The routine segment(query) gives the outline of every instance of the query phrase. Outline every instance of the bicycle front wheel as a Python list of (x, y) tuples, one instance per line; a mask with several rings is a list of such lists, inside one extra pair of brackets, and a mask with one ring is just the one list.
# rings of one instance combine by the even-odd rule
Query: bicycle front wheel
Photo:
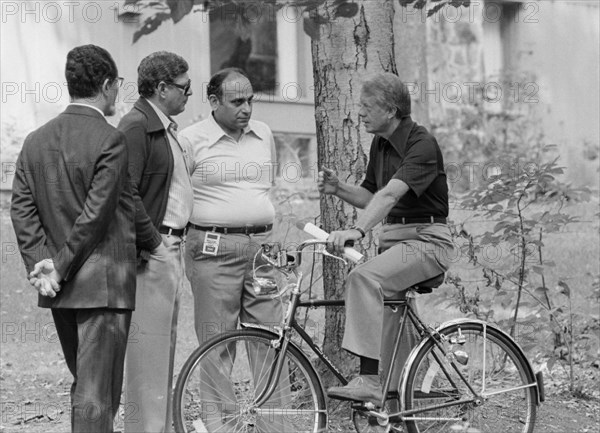
[(459, 428), (473, 428), (482, 433), (531, 433), (534, 427), (536, 412), (536, 382), (525, 358), (512, 339), (497, 329), (478, 322), (466, 322), (449, 326), (439, 331), (441, 338), (429, 338), (407, 367), (404, 394), (405, 423), (410, 433), (449, 432)]
[(290, 344), (287, 348), (281, 374), (275, 390), (265, 403), (259, 406), (255, 403), (268, 385), (269, 378), (281, 351), (272, 344), (278, 337), (274, 334), (260, 329), (245, 329), (223, 333), (206, 343), (194, 352), (186, 362), (178, 378), (174, 394), (174, 420), (177, 433), (203, 432), (250, 432), (254, 433), (271, 432), (326, 432), (327, 418), (325, 396), (316, 372), (307, 358), (298, 348)]

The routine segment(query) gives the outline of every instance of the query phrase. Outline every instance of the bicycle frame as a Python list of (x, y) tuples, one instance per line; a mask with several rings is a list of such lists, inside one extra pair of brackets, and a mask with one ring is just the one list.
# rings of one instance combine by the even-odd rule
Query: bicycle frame
[[(300, 300), (301, 293), (299, 289), (302, 279), (302, 274), (299, 274), (297, 283), (292, 291), (290, 302), (282, 327), (279, 332), (277, 342), (273, 342), (274, 346), (281, 345), (277, 352), (275, 368), (270, 371), (268, 382), (269, 384), (258, 397), (256, 403), (258, 407), (268, 400), (276, 389), (283, 366), (283, 357), (277, 356), (286, 350), (290, 342), (291, 331), (293, 329), (343, 385), (347, 384), (348, 380), (301, 326), (297, 321), (295, 316), (297, 309), (302, 307), (307, 308), (330, 307), (334, 306), (343, 307), (346, 303), (342, 300), (314, 300), (304, 301)], [(395, 340), (393, 353), (383, 390), (383, 399), (381, 403), (382, 408), (387, 399), (394, 396), (389, 393), (392, 377), (391, 373), (397, 357), (401, 338), (403, 334), (407, 318), (414, 325), (423, 341), (427, 336), (435, 336), (435, 332), (427, 327), (416, 314), (407, 300), (389, 300), (384, 302), (384, 306), (394, 308), (405, 307), (400, 320), (400, 328)], [(435, 406), (435, 408), (448, 407), (475, 401), (479, 396), (451, 360), (451, 364), (464, 382), (474, 395), (473, 399), (463, 399)], [(390, 418), (399, 416), (401, 421), (407, 416), (430, 410), (434, 407), (418, 409), (390, 414)], [(438, 363), (455, 387), (443, 363), (437, 358)], [(365, 408), (366, 412), (374, 416), (381, 416), (378, 412)], [(446, 352), (436, 339), (436, 343), (442, 352)], [(415, 296), (409, 291), (408, 297)], [(248, 324), (244, 326), (256, 327)]]
[[(440, 335), (438, 331), (454, 323), (460, 323), (460, 320), (448, 322), (435, 329), (424, 324), (413, 309), (408, 300), (386, 300), (383, 306), (395, 308), (405, 307), (399, 322), (401, 327), (395, 338), (394, 347), (383, 389), (382, 408), (388, 399), (394, 398), (394, 392), (390, 392), (393, 368), (397, 360), (401, 339), (405, 329), (406, 321), (410, 320), (420, 336), (421, 341), (411, 352), (401, 375), (402, 381), (399, 391), (402, 399), (400, 408), (405, 407), (403, 395), (406, 384), (406, 368), (425, 342), (431, 338), (441, 353), (432, 352), (433, 357), (453, 388), (458, 392), (458, 388), (447, 368), (452, 369), (469, 390), (473, 396), (411, 410), (403, 410), (385, 415), (375, 409), (375, 405), (352, 406), (368, 415), (380, 418), (387, 418), (392, 422), (427, 420), (427, 417), (414, 417), (420, 413), (438, 409), (471, 403), (480, 405), (486, 396), (485, 389), (476, 391), (461, 372), (453, 358), (447, 356), (447, 352), (442, 344)], [(282, 326), (274, 336), (273, 345), (276, 349), (276, 366), (270, 373), (268, 381), (269, 385), (259, 395), (256, 402), (257, 406), (264, 404), (272, 395), (277, 386), (283, 366), (284, 357), (278, 355), (286, 352), (288, 344), (294, 344), (291, 340), (292, 331), (296, 331), (299, 336), (344, 386), (349, 382), (336, 366), (324, 353), (297, 321), (295, 316), (298, 307), (312, 308), (337, 306), (341, 307), (345, 305), (344, 300), (325, 300), (325, 299), (301, 301), (301, 288), (303, 277), (302, 273), (295, 270), (300, 263), (300, 254), (292, 258), (293, 266), (285, 267), (280, 264), (278, 268), (288, 275), (292, 273), (297, 277), (296, 283), (292, 284), (292, 288), (289, 305), (282, 322)], [(536, 379), (534, 382), (525, 386), (534, 386), (538, 395), (538, 405), (540, 400), (540, 393)], [(456, 417), (444, 419), (436, 417), (436, 421), (462, 421)], [(413, 290), (407, 290), (406, 299), (415, 298)], [(448, 362), (442, 362), (441, 357), (446, 357)], [(318, 242), (308, 241), (313, 245)], [(530, 370), (533, 374), (531, 366), (527, 363)], [(488, 324), (481, 322), (485, 328)], [(285, 290), (278, 295), (284, 294)]]
[[(396, 336), (392, 356), (383, 389), (383, 399), (381, 403), (381, 408), (389, 398), (393, 398), (394, 394), (389, 392), (391, 384), (393, 367), (397, 358), (401, 340), (408, 318), (416, 329), (423, 341), (429, 336), (435, 336), (435, 331), (428, 328), (416, 314), (408, 301), (404, 300), (389, 300), (384, 302), (384, 306), (394, 308), (405, 307), (400, 320), (400, 329)], [(467, 380), (461, 373), (452, 360), (451, 364), (461, 379), (473, 394), (473, 398), (467, 399), (462, 399), (442, 404), (409, 411), (401, 411), (389, 414), (390, 419), (394, 418), (398, 421), (404, 421), (405, 417), (427, 411), (474, 402), (480, 397)], [(349, 381), (340, 373), (338, 368), (332, 363), (299, 324), (293, 319), (291, 326), (309, 346), (314, 353), (321, 359), (326, 366), (338, 379), (345, 386)], [(313, 300), (311, 301), (299, 301), (296, 307), (314, 307), (345, 306), (344, 300)], [(436, 359), (439, 365), (455, 388), (456, 388), (444, 364), (440, 359)], [(374, 416), (380, 416), (379, 412), (371, 410), (365, 407), (367, 413)], [(436, 338), (436, 343), (444, 355), (445, 351)], [(411, 291), (406, 297), (414, 297)], [(448, 420), (461, 421), (453, 418)]]

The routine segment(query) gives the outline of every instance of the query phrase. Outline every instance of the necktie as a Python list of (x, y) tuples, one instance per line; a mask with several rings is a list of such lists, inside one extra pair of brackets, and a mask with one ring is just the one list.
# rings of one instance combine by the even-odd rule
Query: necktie
[(174, 138), (178, 141), (177, 135), (177, 131), (178, 127), (177, 123), (173, 122), (171, 122), (168, 128), (169, 131)]
[(172, 121), (167, 128), (169, 132), (174, 139), (181, 151), (185, 163), (188, 168), (188, 153), (186, 148), (180, 143), (178, 139), (177, 134), (178, 124), (173, 121)]

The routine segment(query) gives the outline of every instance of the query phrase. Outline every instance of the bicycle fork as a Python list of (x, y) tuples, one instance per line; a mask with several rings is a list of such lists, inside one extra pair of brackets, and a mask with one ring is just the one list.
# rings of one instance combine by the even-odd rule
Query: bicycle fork
[(255, 406), (260, 407), (268, 401), (276, 390), (278, 385), (285, 360), (285, 356), (280, 356), (286, 353), (289, 340), (282, 335), (277, 339), (272, 340), (271, 343), (275, 350), (275, 359), (274, 366), (269, 373), (266, 384), (267, 384), (256, 399)]

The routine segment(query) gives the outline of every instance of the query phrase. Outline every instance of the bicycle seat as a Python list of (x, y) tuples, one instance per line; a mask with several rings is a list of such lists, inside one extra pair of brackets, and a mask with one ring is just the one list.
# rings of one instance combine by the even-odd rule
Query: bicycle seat
[(427, 294), (432, 292), (434, 288), (438, 287), (444, 282), (445, 278), (445, 273), (438, 274), (439, 275), (416, 284), (408, 289), (420, 294)]

